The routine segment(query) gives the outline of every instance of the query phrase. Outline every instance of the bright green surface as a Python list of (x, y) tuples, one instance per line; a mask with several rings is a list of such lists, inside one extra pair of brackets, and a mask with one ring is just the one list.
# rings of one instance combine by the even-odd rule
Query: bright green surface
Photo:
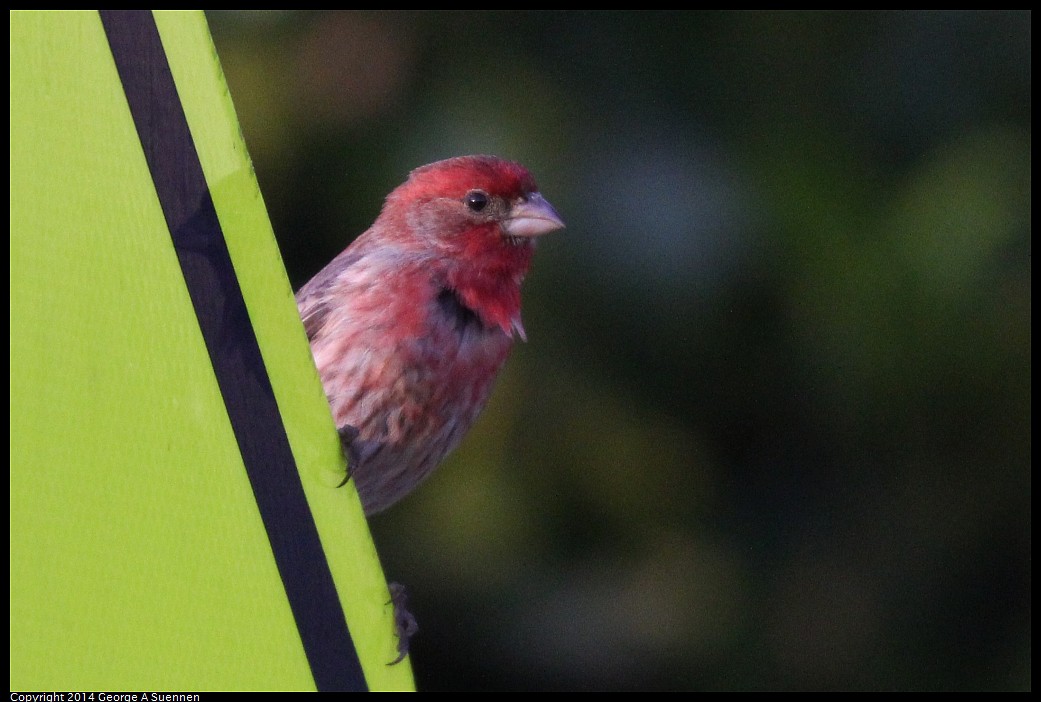
[[(97, 13), (93, 12), (15, 12), (11, 14), (11, 469), (10, 489), (11, 687), (15, 689), (312, 689), (314, 685), (241, 461)], [(157, 19), (307, 490), (371, 689), (411, 688), (408, 666), (386, 667), (394, 647), (383, 575), (353, 492), (334, 489), (342, 463), (288, 284), (201, 13), (159, 13)]]

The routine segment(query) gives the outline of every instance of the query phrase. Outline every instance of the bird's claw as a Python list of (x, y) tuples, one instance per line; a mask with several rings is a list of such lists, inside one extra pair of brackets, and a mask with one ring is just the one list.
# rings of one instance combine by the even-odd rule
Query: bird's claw
[(344, 425), (338, 429), (342, 449), (348, 461), (347, 475), (337, 487), (342, 487), (351, 479), (357, 466), (362, 465), (374, 456), (384, 447), (384, 443), (377, 441), (359, 439), (360, 430), (352, 425)]
[(397, 648), (398, 652), (398, 657), (387, 665), (394, 665), (402, 661), (408, 654), (411, 637), (417, 633), (419, 628), (416, 619), (407, 608), (408, 595), (404, 585), (395, 582), (388, 585), (391, 597), (388, 603), (393, 605), (394, 609), (393, 613), (395, 632), (398, 638)]
[(347, 470), (344, 479), (336, 486), (339, 488), (347, 484), (352, 476), (353, 470), (357, 460), (357, 450), (355, 443), (360, 432), (357, 428), (351, 425), (344, 425), (337, 430), (340, 439), (342, 450), (348, 461)]

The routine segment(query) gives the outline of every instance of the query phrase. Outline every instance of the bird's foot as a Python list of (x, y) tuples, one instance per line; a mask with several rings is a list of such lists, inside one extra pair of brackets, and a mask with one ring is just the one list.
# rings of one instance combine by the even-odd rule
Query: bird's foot
[(371, 440), (363, 440), (359, 438), (360, 430), (352, 425), (344, 425), (338, 429), (342, 449), (348, 461), (347, 474), (338, 487), (345, 485), (351, 478), (357, 467), (365, 463), (383, 448), (384, 443)]
[(359, 434), (359, 429), (350, 425), (345, 425), (338, 428), (338, 434), (340, 439), (342, 450), (348, 460), (347, 470), (344, 478), (336, 487), (343, 487), (351, 479), (353, 468), (356, 463), (356, 449), (352, 448)]
[(405, 586), (399, 583), (393, 582), (388, 585), (391, 597), (389, 604), (393, 604), (394, 610), (393, 614), (395, 631), (398, 638), (398, 657), (387, 665), (394, 665), (400, 662), (408, 655), (410, 640), (418, 631), (419, 627), (415, 618), (407, 608), (408, 595)]

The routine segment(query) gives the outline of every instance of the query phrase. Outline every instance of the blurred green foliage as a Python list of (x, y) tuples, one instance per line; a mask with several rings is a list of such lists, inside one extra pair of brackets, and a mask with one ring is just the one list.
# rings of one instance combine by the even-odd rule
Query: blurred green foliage
[(530, 342), (517, 348), (477, 429), (431, 481), (372, 525), (389, 576), (409, 584), (420, 625), (412, 657), (420, 689), (1030, 689), (1031, 16), (1029, 12), (209, 12), (213, 33), (291, 279), (298, 287), (372, 222), (385, 196), (414, 166), (461, 153), (495, 153), (528, 164), (569, 227), (543, 241), (526, 288), (525, 313)]

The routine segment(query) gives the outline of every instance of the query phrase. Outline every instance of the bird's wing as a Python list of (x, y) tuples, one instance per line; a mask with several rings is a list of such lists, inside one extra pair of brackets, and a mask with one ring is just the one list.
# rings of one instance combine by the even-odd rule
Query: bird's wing
[(299, 313), (309, 340), (313, 340), (323, 327), (331, 307), (331, 298), (330, 294), (332, 287), (338, 280), (342, 280), (341, 274), (366, 256), (363, 251), (355, 251), (349, 248), (341, 253), (298, 291), (295, 296)]

